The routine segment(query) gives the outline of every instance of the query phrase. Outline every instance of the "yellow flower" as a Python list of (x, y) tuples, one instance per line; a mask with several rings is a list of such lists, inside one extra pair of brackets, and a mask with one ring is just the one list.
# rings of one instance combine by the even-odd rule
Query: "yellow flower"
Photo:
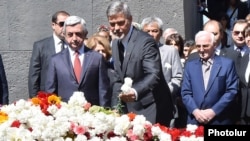
[(52, 95), (48, 97), (48, 103), (51, 104), (60, 104), (61, 100), (61, 98), (55, 95)]
[(1, 111), (0, 112), (0, 124), (3, 123), (8, 120), (8, 115), (5, 113)]

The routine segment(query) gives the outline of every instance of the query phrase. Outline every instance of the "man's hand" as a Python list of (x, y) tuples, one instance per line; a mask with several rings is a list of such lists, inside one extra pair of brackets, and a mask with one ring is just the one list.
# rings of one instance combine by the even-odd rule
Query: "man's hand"
[(130, 90), (128, 93), (120, 93), (119, 96), (120, 99), (125, 102), (134, 102), (136, 98), (135, 95), (134, 91)]

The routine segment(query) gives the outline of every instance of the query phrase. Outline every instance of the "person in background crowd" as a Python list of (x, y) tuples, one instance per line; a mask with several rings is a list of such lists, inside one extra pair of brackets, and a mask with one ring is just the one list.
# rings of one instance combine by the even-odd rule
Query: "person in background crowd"
[(249, 51), (248, 47), (246, 46), (244, 34), (244, 30), (247, 26), (248, 24), (246, 20), (245, 19), (241, 19), (239, 20), (238, 20), (234, 23), (232, 33), (233, 45), (230, 46), (230, 48), (233, 52), (233, 50), (240, 53), (240, 57), (243, 57), (244, 55), (248, 55)]
[[(179, 55), (177, 49), (174, 48), (167, 45), (162, 45), (164, 44), (160, 43), (160, 39), (162, 35), (163, 29), (162, 30), (163, 23), (161, 19), (157, 17), (147, 17), (142, 20), (141, 24), (142, 30), (152, 36), (155, 40), (158, 46), (160, 51), (161, 61), (163, 72), (165, 79), (167, 82), (173, 97), (175, 104), (176, 102), (176, 98), (180, 96), (180, 87), (182, 79), (182, 75), (183, 73)], [(180, 123), (175, 120), (171, 126), (179, 127), (181, 126), (185, 128), (186, 124), (180, 125)], [(176, 117), (174, 118), (178, 118), (178, 114), (179, 115), (183, 113), (182, 111), (176, 113)], [(185, 122), (185, 119), (180, 120), (184, 122)]]
[(195, 42), (192, 40), (187, 40), (186, 42), (185, 40), (183, 52), (185, 60), (187, 60), (189, 55), (190, 54), (196, 51), (193, 50), (196, 50)]
[[(108, 7), (106, 12), (108, 21), (110, 25), (110, 29), (113, 35), (117, 37), (112, 42), (112, 56), (114, 60), (114, 65), (115, 71), (114, 80), (113, 95), (119, 96), (121, 101), (124, 106), (122, 109), (124, 113), (133, 112), (136, 114), (140, 114), (145, 116), (147, 120), (154, 124), (154, 123), (158, 123), (166, 126), (170, 126), (170, 122), (174, 116), (174, 106), (172, 97), (168, 85), (165, 80), (162, 71), (161, 61), (160, 54), (159, 50), (155, 41), (151, 36), (144, 32), (135, 28), (132, 24), (133, 19), (128, 6), (125, 2), (117, 1), (111, 3)], [(130, 90), (124, 94), (121, 90), (125, 78), (131, 78), (133, 82)]]
[(166, 40), (169, 35), (173, 34), (177, 34), (178, 32), (176, 29), (172, 28), (168, 28), (166, 29), (165, 29), (162, 36), (163, 36), (164, 42), (164, 44)]
[[(216, 47), (215, 50), (215, 54), (221, 56), (227, 57), (234, 60), (235, 66), (236, 64), (236, 69), (238, 69), (237, 64), (238, 64), (237, 60), (238, 61), (237, 53), (230, 48), (223, 46), (222, 42), (223, 32), (223, 28), (219, 21), (214, 20), (210, 20), (204, 24), (203, 30), (214, 34), (215, 38), (214, 41), (216, 42), (214, 43)], [(188, 58), (188, 61), (193, 59), (195, 58), (199, 58), (199, 53), (192, 53), (194, 54), (190, 54)]]
[(9, 104), (9, 95), (8, 84), (5, 71), (4, 65), (3, 63), (1, 53), (0, 55), (0, 108), (1, 106), (1, 105), (5, 105)]
[(179, 53), (179, 55), (181, 59), (182, 67), (184, 67), (185, 62), (185, 58), (183, 52), (184, 48), (183, 50), (184, 46), (184, 40), (180, 34), (178, 33), (174, 33), (176, 34), (172, 34), (167, 37), (165, 44), (167, 45), (171, 45), (177, 49)]
[(248, 24), (246, 28), (244, 30), (245, 34), (244, 34), (246, 46), (249, 48), (250, 48), (250, 24)]
[(210, 20), (214, 20), (218, 18), (218, 13), (225, 12), (226, 10), (226, 1), (228, 0), (198, 0), (198, 2), (199, 12), (203, 14), (209, 18)]
[(54, 93), (61, 97), (62, 101), (67, 102), (74, 92), (79, 91), (83, 92), (86, 99), (92, 105), (96, 105), (106, 107), (110, 107), (111, 95), (108, 94), (109, 84), (109, 79), (107, 73), (107, 64), (103, 56), (99, 53), (86, 47), (83, 43), (86, 37), (87, 31), (86, 24), (85, 20), (80, 17), (76, 16), (69, 16), (65, 21), (63, 29), (65, 40), (68, 44), (68, 48), (57, 54), (52, 57), (49, 66), (46, 79), (45, 88), (46, 92), (50, 93)]
[[(250, 59), (249, 52), (248, 54), (243, 56), (240, 61), (241, 61), (240, 64), (239, 77), (240, 83), (239, 88), (240, 86), (239, 94), (240, 92), (241, 109), (240, 120), (240, 124), (245, 125), (250, 125), (250, 98), (249, 100), (250, 94)], [(248, 46), (248, 50), (249, 50), (250, 44), (250, 26), (249, 23), (245, 29), (244, 34), (246, 45)]]
[(230, 28), (229, 22), (230, 22), (229, 18), (227, 14), (223, 12), (224, 13), (220, 13), (219, 12), (217, 21), (221, 23), (223, 29), (223, 33), (221, 41), (223, 46), (225, 47), (229, 47), (233, 44), (232, 39), (232, 34)]
[(65, 43), (64, 42), (64, 37), (62, 31), (65, 19), (70, 15), (65, 11), (59, 11), (55, 13), (54, 13), (52, 17), (52, 24), (51, 24), (53, 31), (53, 35), (51, 36), (35, 42), (33, 46), (32, 57), (31, 55), (29, 70), (28, 79), (29, 97), (31, 98), (36, 96), (38, 91), (44, 91), (45, 89), (45, 80), (47, 73), (49, 63), (52, 55), (53, 55), (59, 52), (66, 47)]
[(241, 0), (227, 0), (226, 3), (226, 11), (225, 11), (229, 17), (230, 30), (233, 30), (233, 26), (236, 21), (241, 19), (245, 19), (247, 15), (248, 13), (249, 15), (249, 11), (248, 6), (246, 2), (241, 2)]
[(228, 125), (233, 124), (236, 122), (234, 117), (237, 113), (235, 104), (235, 100), (237, 95), (238, 85), (238, 78), (233, 60), (225, 57), (217, 56), (215, 53), (214, 35), (210, 32), (206, 31), (199, 31), (195, 37), (196, 46), (198, 50), (200, 58), (195, 59), (187, 62), (185, 66), (182, 86), (181, 91), (183, 102), (187, 109), (188, 113), (188, 117), (187, 124), (206, 125), (206, 124), (215, 125)]
[(111, 39), (109, 27), (108, 27), (104, 25), (100, 25), (97, 29), (96, 35), (97, 34), (104, 37), (108, 39), (108, 40), (110, 43), (112, 39)]
[(111, 104), (111, 108), (115, 108), (118, 102), (117, 96), (113, 96), (112, 94), (112, 90), (114, 81), (114, 71), (113, 64), (109, 61), (112, 55), (112, 51), (110, 45), (110, 43), (108, 39), (102, 36), (98, 35), (92, 35), (88, 40), (87, 44), (86, 44), (88, 48), (92, 49), (98, 52), (103, 55), (103, 56), (107, 62), (108, 70), (108, 76), (110, 81), (109, 94), (112, 95)]
[(248, 14), (245, 18), (245, 19), (248, 23), (249, 25), (250, 23), (250, 14)]

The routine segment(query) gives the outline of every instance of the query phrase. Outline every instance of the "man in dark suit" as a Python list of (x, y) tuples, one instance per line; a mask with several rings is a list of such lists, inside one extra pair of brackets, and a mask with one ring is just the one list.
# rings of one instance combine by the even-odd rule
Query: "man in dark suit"
[[(218, 13), (220, 13), (226, 11), (226, 0), (198, 0), (198, 6), (201, 6), (200, 12), (205, 15), (210, 19), (217, 19)], [(207, 7), (207, 11), (206, 9)]]
[(64, 43), (62, 41), (63, 39), (62, 30), (65, 19), (70, 15), (67, 12), (63, 11), (59, 11), (52, 15), (52, 23), (53, 35), (44, 39), (35, 42), (33, 46), (32, 56), (30, 60), (29, 74), (28, 81), (29, 93), (29, 97), (31, 98), (36, 96), (38, 91), (44, 91), (45, 89), (45, 83), (46, 73), (48, 69), (48, 66), (51, 56), (59, 52), (64, 48), (61, 47), (64, 47)]
[(93, 105), (97, 105), (106, 107), (110, 107), (111, 98), (108, 94), (109, 83), (109, 79), (107, 73), (107, 67), (106, 62), (103, 56), (99, 53), (86, 47), (84, 43), (87, 33), (86, 25), (85, 20), (77, 16), (69, 16), (65, 21), (63, 29), (65, 40), (68, 44), (68, 48), (59, 53), (52, 56), (49, 66), (46, 79), (45, 88), (46, 92), (59, 94), (63, 101), (67, 102), (74, 92), (79, 91), (83, 92), (86, 99), (89, 102)]
[(240, 53), (240, 57), (242, 57), (246, 55), (248, 55), (249, 51), (249, 50), (245, 42), (244, 31), (248, 24), (246, 20), (245, 19), (241, 19), (236, 21), (235, 22), (233, 25), (232, 35), (233, 45), (231, 46), (230, 47), (231, 50), (234, 50)]
[(9, 103), (9, 96), (8, 85), (7, 81), (4, 67), (1, 55), (0, 53), (0, 106), (3, 105), (5, 105)]
[(248, 55), (246, 55), (242, 57), (241, 61), (241, 65), (239, 73), (239, 77), (240, 83), (239, 88), (240, 86), (240, 91), (241, 97), (240, 95), (241, 106), (240, 123), (243, 125), (250, 125), (250, 82), (249, 78), (250, 66), (249, 68), (250, 64), (249, 65), (250, 56)]
[[(119, 38), (112, 41), (112, 53), (114, 62), (114, 66), (116, 75), (114, 76), (115, 81), (113, 89), (113, 95), (118, 95), (124, 105), (124, 113), (133, 112), (137, 114), (141, 114), (145, 116), (147, 120), (153, 123), (159, 123), (164, 125), (169, 126), (170, 122), (173, 117), (174, 111), (174, 107), (173, 102), (170, 91), (168, 85), (165, 80), (162, 71), (161, 62), (159, 50), (155, 41), (150, 35), (144, 32), (139, 30), (132, 26), (132, 16), (129, 9), (128, 4), (118, 1), (108, 6), (106, 13), (108, 18), (108, 21), (110, 25), (110, 29), (114, 37)], [(125, 77), (129, 77), (133, 80), (132, 89), (127, 93), (121, 93), (121, 86), (123, 85)]]
[(225, 57), (215, 55), (214, 35), (210, 32), (205, 31), (201, 31), (196, 34), (195, 38), (196, 46), (198, 50), (200, 58), (194, 59), (186, 63), (184, 73), (181, 93), (183, 101), (188, 111), (188, 119), (187, 123), (190, 124), (202, 125), (206, 124), (219, 125), (226, 125), (235, 123), (235, 116), (234, 116), (237, 112), (235, 109), (235, 100), (237, 95), (238, 85), (238, 78), (233, 60)]
[[(243, 125), (250, 125), (250, 60), (249, 50), (242, 58), (241, 57), (240, 64), (239, 76), (240, 84), (239, 86), (240, 90), (239, 89), (240, 96), (241, 106), (240, 123)], [(247, 26), (244, 31), (245, 42), (249, 48), (249, 45), (250, 47), (250, 25), (247, 25)], [(250, 49), (248, 48), (248, 50)]]

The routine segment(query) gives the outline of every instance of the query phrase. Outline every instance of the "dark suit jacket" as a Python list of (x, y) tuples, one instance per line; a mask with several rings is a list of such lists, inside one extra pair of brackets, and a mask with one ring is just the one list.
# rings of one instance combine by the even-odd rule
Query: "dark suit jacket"
[(136, 102), (129, 102), (124, 104), (129, 112), (133, 112), (137, 114), (141, 114), (145, 116), (147, 120), (153, 123), (159, 122), (164, 125), (169, 126), (170, 120), (173, 118), (174, 108), (172, 99), (168, 85), (165, 80), (162, 72), (160, 55), (159, 50), (153, 38), (148, 34), (133, 28), (132, 33), (127, 45), (126, 50), (126, 54), (121, 68), (121, 63), (119, 60), (118, 43), (116, 39), (112, 44), (112, 51), (113, 55), (115, 72), (114, 79), (115, 81), (113, 89), (113, 95), (118, 95), (121, 91), (121, 87), (124, 82), (124, 78), (129, 77), (134, 81), (132, 86), (136, 91), (138, 96)]
[(250, 83), (246, 81), (245, 76), (246, 71), (250, 57), (249, 59), (249, 53), (248, 55), (244, 55), (241, 60), (241, 65), (239, 73), (240, 87), (240, 95), (241, 99), (240, 97), (241, 105), (241, 117), (243, 118), (248, 117), (246, 118), (250, 118)]
[(208, 124), (233, 124), (235, 121), (235, 116), (236, 110), (234, 110), (235, 106), (235, 99), (237, 94), (238, 86), (238, 75), (237, 75), (234, 63), (231, 59), (219, 56), (215, 56), (213, 64), (211, 69), (210, 76), (208, 84), (207, 89), (205, 90), (202, 72), (202, 63), (199, 59), (195, 59), (191, 61), (187, 62), (184, 72), (182, 87), (181, 94), (183, 99), (183, 103), (184, 103), (187, 109), (189, 114), (187, 124), (199, 124), (191, 113), (196, 109), (205, 109), (212, 108), (216, 115)]
[[(201, 11), (201, 13), (205, 15), (209, 18), (213, 19), (217, 19), (218, 18), (218, 14), (222, 12), (225, 12), (226, 10), (226, 0), (207, 0), (207, 10), (209, 11)], [(206, 0), (200, 0), (203, 2)]]
[(84, 46), (84, 58), (83, 67), (81, 75), (81, 81), (79, 85), (74, 74), (73, 67), (70, 57), (69, 48), (64, 50), (61, 52), (52, 56), (49, 66), (46, 79), (45, 88), (46, 92), (59, 94), (63, 101), (68, 102), (69, 99), (75, 91), (80, 91), (84, 92), (84, 95), (87, 101), (93, 105), (97, 105), (106, 107), (110, 107), (110, 103), (111, 97), (107, 92), (109, 87), (109, 80), (107, 72), (107, 66), (106, 62), (101, 54), (90, 49)]
[(0, 53), (0, 105), (5, 105), (9, 103), (9, 98), (8, 85), (7, 81), (4, 67), (1, 55)]
[(45, 80), (51, 56), (55, 54), (55, 48), (53, 36), (46, 38), (41, 40), (34, 43), (33, 48), (32, 55), (30, 60), (29, 73), (28, 81), (29, 93), (29, 97), (31, 98), (36, 96), (38, 91), (44, 91), (45, 89)]

